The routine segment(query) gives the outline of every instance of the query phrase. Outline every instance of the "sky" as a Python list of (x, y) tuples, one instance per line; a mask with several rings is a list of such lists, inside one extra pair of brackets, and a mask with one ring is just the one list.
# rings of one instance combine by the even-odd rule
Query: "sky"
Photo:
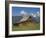
[(12, 7), (12, 16), (21, 16), (23, 14), (27, 15), (25, 14), (31, 15), (32, 12), (32, 16), (34, 14), (39, 14), (40, 12), (40, 8), (30, 7)]

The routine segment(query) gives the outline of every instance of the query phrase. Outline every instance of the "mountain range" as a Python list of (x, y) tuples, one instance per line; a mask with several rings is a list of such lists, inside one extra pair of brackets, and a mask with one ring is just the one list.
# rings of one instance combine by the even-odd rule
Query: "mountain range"
[[(12, 16), (12, 23), (18, 23), (29, 20), (31, 19), (32, 21), (36, 22), (40, 22), (40, 17), (34, 17), (30, 16), (23, 18), (25, 17), (19, 16)], [(30, 17), (31, 17), (32, 18), (30, 18)]]

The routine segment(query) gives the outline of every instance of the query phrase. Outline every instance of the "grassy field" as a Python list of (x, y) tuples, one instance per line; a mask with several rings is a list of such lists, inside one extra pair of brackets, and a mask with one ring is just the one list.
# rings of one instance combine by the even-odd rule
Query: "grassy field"
[(25, 22), (23, 23), (17, 25), (19, 26), (15, 25), (12, 25), (12, 31), (20, 31), (31, 30), (40, 30), (40, 23), (30, 22)]

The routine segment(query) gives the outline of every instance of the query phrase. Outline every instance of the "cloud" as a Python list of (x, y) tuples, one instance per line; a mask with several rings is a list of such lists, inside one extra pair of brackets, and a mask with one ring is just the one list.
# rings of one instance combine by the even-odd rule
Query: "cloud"
[(40, 16), (40, 14), (38, 10), (36, 13), (31, 13), (29, 14), (23, 10), (20, 12), (20, 15), (27, 16), (25, 15), (29, 15), (35, 17)]
[(33, 17), (36, 17), (36, 14), (34, 14)]
[(23, 9), (20, 13), (22, 15), (27, 15), (27, 11), (26, 13)]
[(37, 16), (40, 16), (39, 10), (37, 13)]
[(39, 11), (36, 13), (39, 14)]
[(31, 16), (36, 17), (36, 14), (32, 13), (31, 12)]
[(31, 13), (32, 16), (35, 14)]
[(31, 16), (35, 17), (40, 16), (40, 14), (38, 10), (36, 13), (30, 13)]

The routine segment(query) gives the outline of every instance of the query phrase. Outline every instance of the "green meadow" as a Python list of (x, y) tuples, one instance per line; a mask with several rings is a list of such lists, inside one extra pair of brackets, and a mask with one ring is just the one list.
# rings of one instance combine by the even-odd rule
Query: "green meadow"
[(25, 23), (21, 23), (17, 25), (18, 24), (12, 25), (12, 31), (20, 31), (31, 30), (40, 30), (40, 23), (32, 22), (23, 22)]

